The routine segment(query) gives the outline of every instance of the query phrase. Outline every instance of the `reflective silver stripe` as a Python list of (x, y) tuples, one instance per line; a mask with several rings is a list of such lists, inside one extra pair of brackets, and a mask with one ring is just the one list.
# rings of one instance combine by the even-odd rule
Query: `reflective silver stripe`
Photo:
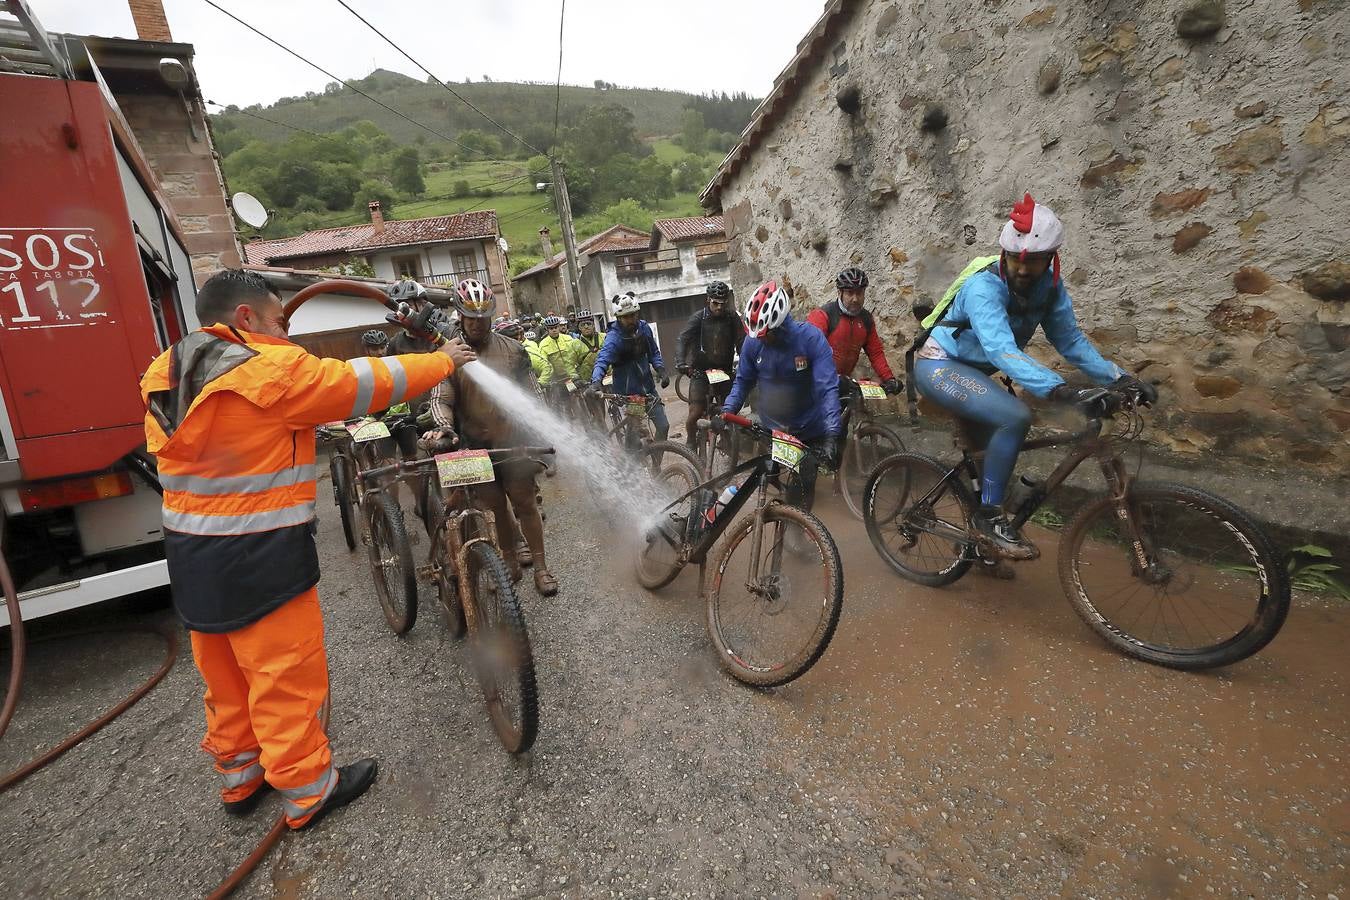
[(347, 361), (356, 373), (358, 381), (356, 399), (348, 418), (352, 418), (368, 414), (373, 398), (375, 379), (374, 371), (370, 358), (361, 357)]
[(259, 751), (246, 751), (226, 760), (219, 762), (218, 765), (223, 769), (234, 769), (249, 762), (257, 760), (261, 757)]
[(393, 391), (388, 405), (393, 406), (403, 402), (406, 398), (408, 390), (407, 374), (403, 365), (396, 357), (388, 357), (383, 360), (388, 368), (393, 381)]
[(224, 786), (228, 789), (241, 787), (252, 781), (262, 777), (264, 773), (261, 765), (255, 763), (238, 772), (227, 772), (221, 773)]
[(208, 515), (184, 513), (164, 508), (163, 513), (164, 528), (181, 533), (209, 536), (220, 536), (252, 533), (275, 530), (306, 523), (315, 518), (315, 503), (311, 501), (282, 509), (235, 515)]
[[(316, 781), (301, 787), (281, 790), (287, 816), (292, 819), (299, 819), (309, 814), (328, 798), (336, 786), (338, 778), (336, 769), (330, 766), (329, 770)], [(307, 805), (302, 805), (296, 801), (309, 797), (317, 796), (317, 799)]]
[(186, 492), (206, 496), (260, 492), (279, 487), (286, 487), (315, 480), (316, 470), (314, 463), (286, 468), (275, 472), (251, 475), (216, 477), (193, 475), (178, 475), (160, 474), (160, 482), (166, 490)]

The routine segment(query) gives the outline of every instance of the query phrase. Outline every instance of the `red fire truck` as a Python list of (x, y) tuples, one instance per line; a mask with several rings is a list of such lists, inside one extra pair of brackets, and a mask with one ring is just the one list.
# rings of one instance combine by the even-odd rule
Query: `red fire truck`
[[(3, 551), (15, 576), (25, 620), (166, 585), (159, 502), (152, 464), (143, 456), (143, 409), (137, 382), (155, 356), (195, 326), (193, 272), (177, 222), (110, 91), (79, 41), (49, 36), (32, 18), (24, 2), (0, 2), (0, 502), (4, 519)], [(0, 604), (0, 627), (9, 621)]]

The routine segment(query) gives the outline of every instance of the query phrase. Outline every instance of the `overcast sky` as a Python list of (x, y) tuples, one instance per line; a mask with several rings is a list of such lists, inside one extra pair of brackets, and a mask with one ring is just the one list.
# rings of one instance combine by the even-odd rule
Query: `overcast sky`
[[(598, 78), (622, 85), (704, 91), (745, 91), (763, 97), (823, 8), (823, 0), (682, 0), (661, 4), (632, 0), (567, 0), (562, 73), (564, 83), (589, 85)], [(467, 77), (552, 82), (557, 74), (559, 0), (348, 0), (349, 4), (443, 80), (462, 81)], [(244, 28), (200, 0), (163, 0), (174, 40), (196, 45), (196, 66), (206, 99), (223, 104), (269, 103), (280, 97), (322, 90), (329, 79)], [(344, 79), (362, 77), (377, 67), (403, 72), (422, 80), (426, 77), (334, 0), (215, 0), (219, 5)], [(126, 0), (29, 0), (32, 10), (50, 31), (136, 38)]]

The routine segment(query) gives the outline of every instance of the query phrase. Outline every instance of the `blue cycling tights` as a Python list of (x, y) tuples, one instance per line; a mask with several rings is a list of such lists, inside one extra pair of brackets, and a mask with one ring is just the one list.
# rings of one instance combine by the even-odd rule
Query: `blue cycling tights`
[(977, 369), (950, 359), (937, 360), (917, 359), (915, 363), (916, 388), (920, 394), (965, 422), (981, 448), (986, 449), (981, 490), (981, 503), (990, 506), (1002, 505), (1006, 488), (1031, 423), (1031, 412), (1025, 404)]

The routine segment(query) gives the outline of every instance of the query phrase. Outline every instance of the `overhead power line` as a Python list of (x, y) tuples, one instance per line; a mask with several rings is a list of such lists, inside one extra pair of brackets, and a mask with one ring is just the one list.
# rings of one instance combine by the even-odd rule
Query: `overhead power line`
[(548, 155), (543, 151), (536, 147), (479, 108), (436, 75), (354, 9), (344, 0), (336, 0), (339, 4), (414, 65), (420, 69), (442, 87), (501, 131), (525, 147), (541, 155)]
[(490, 158), (486, 152), (463, 143), (458, 140), (414, 119), (356, 87), (349, 82), (335, 75), (274, 38), (225, 9), (212, 0), (202, 0), (207, 4), (249, 30), (308, 65), (404, 120), (431, 134), (466, 150)]
[(557, 140), (559, 125), (561, 76), (563, 56), (563, 31), (565, 15), (565, 0), (562, 0), (560, 11), (558, 67), (555, 88), (555, 117), (551, 149), (557, 146)]

